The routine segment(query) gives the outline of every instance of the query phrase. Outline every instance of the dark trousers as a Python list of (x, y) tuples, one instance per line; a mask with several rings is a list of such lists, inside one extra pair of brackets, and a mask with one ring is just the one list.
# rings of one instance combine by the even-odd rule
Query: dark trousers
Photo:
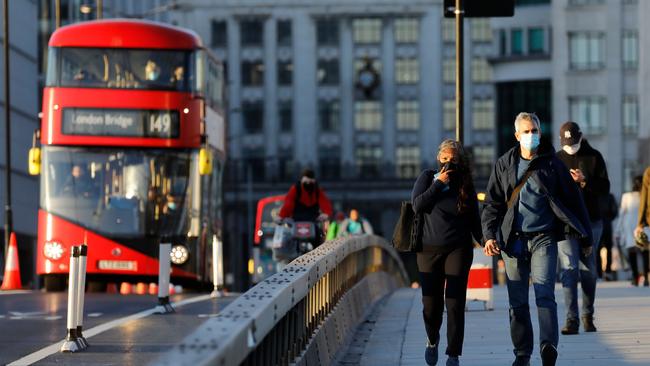
[(464, 336), (466, 293), (469, 272), (473, 258), (473, 248), (469, 245), (464, 247), (455, 249), (448, 253), (441, 254), (423, 253), (417, 253), (417, 263), (421, 281), (424, 323), (428, 338), (431, 344), (437, 344), (439, 340), (439, 332), (442, 322), (444, 306), (446, 305), (447, 313), (447, 345), (446, 354), (450, 356), (461, 356)]
[(631, 247), (633, 248), (628, 248), (628, 256), (631, 269), (632, 273), (632, 280), (637, 282), (639, 274), (637, 259), (637, 255), (641, 256), (643, 264), (643, 270), (642, 274), (645, 281), (648, 281), (648, 273), (650, 270), (650, 259), (648, 250), (641, 250), (635, 247)]

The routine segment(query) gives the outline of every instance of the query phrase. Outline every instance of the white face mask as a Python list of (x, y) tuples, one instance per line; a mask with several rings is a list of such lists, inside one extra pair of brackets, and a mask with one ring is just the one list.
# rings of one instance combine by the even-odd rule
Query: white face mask
[(567, 154), (572, 155), (576, 154), (579, 150), (581, 146), (581, 142), (580, 140), (577, 144), (571, 145), (567, 145), (563, 146), (563, 149)]

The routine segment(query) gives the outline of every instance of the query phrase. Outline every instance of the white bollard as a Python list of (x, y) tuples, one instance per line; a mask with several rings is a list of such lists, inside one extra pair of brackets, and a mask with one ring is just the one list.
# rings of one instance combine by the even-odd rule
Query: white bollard
[(171, 251), (171, 243), (161, 243), (159, 246), (159, 273), (158, 296), (158, 304), (156, 308), (156, 311), (161, 314), (170, 313), (174, 312), (174, 310), (170, 303), (169, 296), (170, 275), (171, 269), (171, 261), (170, 257)]
[(80, 252), (79, 247), (73, 246), (71, 248), (71, 253), (69, 271), (68, 302), (67, 315), (67, 335), (65, 341), (61, 347), (60, 352), (75, 352), (82, 349), (78, 343), (77, 332), (77, 322), (76, 318), (77, 314), (77, 303), (76, 299), (78, 291), (78, 276), (79, 256)]
[(223, 287), (223, 246), (221, 240), (217, 239), (217, 235), (213, 235), (212, 249), (213, 259), (212, 257), (213, 277), (213, 284), (214, 286), (211, 295), (214, 298), (223, 296), (223, 292), (218, 288)]
[(85, 244), (79, 245), (80, 251), (78, 272), (78, 276), (77, 311), (77, 337), (83, 348), (87, 348), (89, 344), (85, 338), (82, 334), (83, 322), (84, 306), (85, 290), (86, 276), (87, 256), (88, 246)]

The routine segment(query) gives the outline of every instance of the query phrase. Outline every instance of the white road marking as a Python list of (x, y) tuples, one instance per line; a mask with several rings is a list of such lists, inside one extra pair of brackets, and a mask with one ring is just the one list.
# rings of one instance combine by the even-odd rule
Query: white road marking
[[(83, 331), (83, 336), (87, 339), (116, 327), (120, 326), (128, 322), (146, 317), (157, 312), (155, 307), (122, 318), (116, 319)], [(6, 366), (15, 366), (30, 365), (60, 351), (63, 340), (54, 344), (53, 344), (10, 363)], [(181, 301), (172, 303), (173, 307), (177, 308), (194, 303), (211, 299), (210, 294), (189, 298)]]
[(93, 318), (96, 317), (100, 317), (100, 316), (104, 314), (102, 313), (90, 313), (86, 315), (88, 316), (87, 317)]
[(0, 291), (0, 296), (3, 295), (8, 295), (21, 294), (25, 294), (35, 292), (31, 290), (10, 290), (8, 291)]

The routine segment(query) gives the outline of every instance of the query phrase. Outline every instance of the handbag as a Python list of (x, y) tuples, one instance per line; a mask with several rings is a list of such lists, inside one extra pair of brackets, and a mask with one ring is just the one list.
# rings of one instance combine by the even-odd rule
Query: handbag
[(410, 201), (402, 201), (400, 211), (400, 216), (394, 230), (392, 240), (392, 244), (395, 249), (400, 252), (422, 252), (422, 241), (423, 213), (416, 214), (413, 209), (412, 205)]

